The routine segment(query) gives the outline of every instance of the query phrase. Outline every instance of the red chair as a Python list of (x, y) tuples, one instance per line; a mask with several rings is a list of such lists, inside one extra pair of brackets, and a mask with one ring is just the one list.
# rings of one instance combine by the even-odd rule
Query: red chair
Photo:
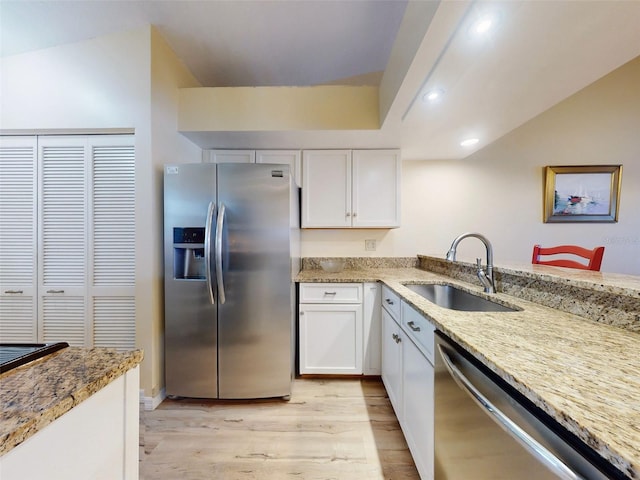
[[(571, 245), (566, 245), (544, 248), (539, 245), (534, 245), (532, 259), (532, 264), (538, 264), (556, 266), (596, 271), (600, 271), (601, 264), (605, 247), (600, 245), (591, 250), (579, 246)], [(587, 264), (577, 261), (564, 258), (560, 258), (548, 260), (541, 260), (540, 257), (547, 255), (575, 255), (585, 259), (589, 262)]]

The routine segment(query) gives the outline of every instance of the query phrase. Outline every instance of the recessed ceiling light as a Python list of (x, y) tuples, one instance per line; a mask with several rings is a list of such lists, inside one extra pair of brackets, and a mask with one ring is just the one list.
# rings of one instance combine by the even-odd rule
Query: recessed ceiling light
[(479, 141), (479, 139), (477, 138), (470, 138), (463, 140), (460, 144), (461, 146), (466, 147), (470, 147), (476, 145)]
[(473, 36), (483, 36), (496, 27), (497, 23), (498, 25), (499, 18), (497, 14), (485, 14), (478, 19), (473, 23), (469, 29), (469, 33)]
[(444, 94), (444, 90), (440, 89), (441, 88), (436, 88), (428, 91), (422, 96), (423, 101), (427, 102), (434, 103), (440, 100)]

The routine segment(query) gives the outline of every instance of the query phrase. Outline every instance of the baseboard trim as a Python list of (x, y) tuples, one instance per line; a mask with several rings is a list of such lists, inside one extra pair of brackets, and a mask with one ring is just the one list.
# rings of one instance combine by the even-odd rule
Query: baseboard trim
[(151, 411), (155, 410), (166, 397), (166, 392), (163, 387), (158, 395), (154, 397), (144, 396), (144, 390), (140, 389), (140, 402), (144, 407), (144, 411)]

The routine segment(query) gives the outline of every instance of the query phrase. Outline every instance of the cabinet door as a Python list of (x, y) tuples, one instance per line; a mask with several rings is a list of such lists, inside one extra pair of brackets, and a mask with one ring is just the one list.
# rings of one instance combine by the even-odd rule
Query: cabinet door
[(300, 304), (300, 374), (307, 374), (313, 373), (322, 374), (362, 374), (362, 306), (358, 304), (335, 305), (331, 304)]
[(352, 203), (353, 227), (368, 228), (400, 227), (400, 183), (401, 163), (399, 150), (354, 150), (352, 164)]
[(88, 307), (93, 346), (108, 347), (126, 350), (135, 349), (135, 156), (133, 135), (90, 137), (91, 153), (91, 174), (89, 202), (89, 260)]
[(36, 177), (37, 149), (36, 137), (0, 137), (0, 341), (32, 343), (37, 341), (36, 290), (37, 286), (36, 263), (36, 211), (37, 186)]
[(40, 339), (45, 342), (68, 341), (71, 345), (86, 346), (90, 337), (86, 322), (87, 246), (86, 172), (89, 162), (86, 137), (40, 137), (38, 141), (40, 181), (39, 230), (39, 297)]
[(351, 227), (351, 150), (317, 150), (317, 151), (303, 151), (302, 210), (302, 228), (340, 228)]
[(254, 150), (203, 150), (203, 162), (214, 163), (255, 163), (256, 159)]
[(382, 309), (382, 379), (388, 395), (397, 417), (401, 425), (403, 421), (402, 400), (402, 351), (404, 338), (404, 334), (399, 326), (386, 310)]
[(301, 154), (300, 150), (258, 150), (256, 153), (256, 163), (288, 164), (292, 175), (298, 188), (302, 186), (301, 171)]
[(381, 371), (381, 337), (382, 333), (381, 316), (381, 287), (379, 283), (364, 283), (363, 308), (363, 374), (368, 375), (380, 375)]
[(408, 337), (403, 346), (403, 410), (404, 418), (402, 426), (404, 434), (413, 457), (421, 479), (430, 480), (434, 478), (434, 367)]

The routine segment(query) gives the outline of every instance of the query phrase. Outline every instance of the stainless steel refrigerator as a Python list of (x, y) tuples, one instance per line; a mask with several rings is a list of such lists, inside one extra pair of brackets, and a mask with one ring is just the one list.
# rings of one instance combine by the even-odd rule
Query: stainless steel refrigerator
[(239, 399), (290, 396), (294, 370), (294, 333), (295, 291), (293, 277), (299, 269), (299, 233), (298, 190), (291, 178), (288, 165), (262, 164), (202, 164), (164, 165), (165, 309), (165, 374), (167, 395), (202, 398)]

